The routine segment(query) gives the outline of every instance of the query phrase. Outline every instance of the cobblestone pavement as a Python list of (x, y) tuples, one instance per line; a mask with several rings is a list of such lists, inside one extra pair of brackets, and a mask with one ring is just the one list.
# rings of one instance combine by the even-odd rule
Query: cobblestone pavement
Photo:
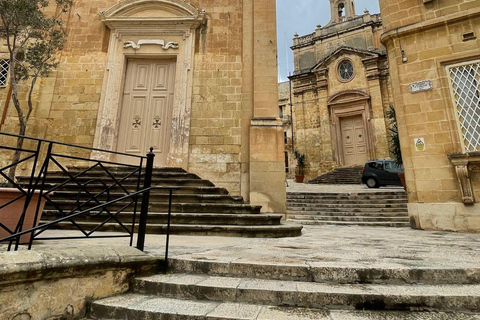
[(376, 192), (380, 192), (403, 191), (403, 187), (399, 187), (393, 186), (377, 188), (368, 188), (365, 184), (349, 185), (327, 184), (317, 184), (297, 183), (292, 179), (288, 179), (286, 185), (287, 183), (287, 192), (297, 192), (320, 193), (355, 193)]
[[(306, 264), (314, 266), (401, 268), (480, 268), (480, 234), (469, 234), (412, 230), (408, 228), (394, 228), (327, 226), (305, 226), (302, 237), (274, 239), (262, 239), (218, 237), (183, 236), (171, 235), (171, 256), (222, 261), (243, 261), (273, 264)], [(128, 239), (102, 239), (47, 241), (35, 243), (33, 249), (40, 249), (53, 246), (58, 247), (128, 245)], [(160, 255), (164, 254), (165, 237), (160, 235), (148, 235), (146, 241), (146, 251)], [(72, 231), (48, 231), (44, 236), (56, 236), (72, 234)]]

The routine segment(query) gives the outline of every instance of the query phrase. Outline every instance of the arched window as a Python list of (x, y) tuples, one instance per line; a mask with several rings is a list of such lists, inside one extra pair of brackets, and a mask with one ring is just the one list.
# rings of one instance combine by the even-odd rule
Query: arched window
[(338, 14), (341, 22), (344, 19), (345, 15), (345, 5), (344, 3), (340, 3), (338, 6)]

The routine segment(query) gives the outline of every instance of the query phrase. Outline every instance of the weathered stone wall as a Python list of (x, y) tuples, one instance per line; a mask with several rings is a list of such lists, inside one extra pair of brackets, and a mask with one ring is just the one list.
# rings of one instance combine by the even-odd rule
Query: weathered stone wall
[(0, 319), (5, 320), (24, 320), (75, 319), (84, 318), (86, 311), (86, 304), (90, 301), (115, 295), (129, 290), (129, 283), (135, 274), (146, 273), (155, 271), (158, 262), (156, 258), (145, 254), (131, 247), (115, 248), (82, 248), (53, 250), (8, 252), (0, 253)]
[[(170, 164), (180, 166), (212, 181), (220, 187), (226, 187), (232, 194), (241, 195), (248, 201), (252, 190), (251, 179), (251, 121), (254, 117), (278, 119), (276, 71), (276, 25), (274, 0), (267, 0), (254, 2), (247, 0), (232, 0), (227, 3), (223, 0), (193, 0), (185, 3), (191, 3), (198, 11), (205, 10), (206, 22), (194, 31), (193, 58), (191, 63), (178, 63), (177, 70), (182, 69), (188, 76), (177, 81), (185, 82), (183, 95), (176, 93), (178, 104), (183, 103), (189, 105), (180, 111), (176, 120), (185, 130), (173, 125), (172, 133), (182, 131), (188, 141), (182, 145), (181, 158), (177, 163), (174, 158)], [(112, 80), (112, 73), (117, 78), (125, 77), (118, 60), (113, 61), (112, 41), (125, 40), (117, 33), (111, 32), (99, 13), (117, 4), (117, 0), (79, 0), (74, 2), (66, 21), (68, 36), (65, 48), (60, 54), (60, 64), (57, 71), (39, 84), (36, 111), (29, 126), (28, 135), (91, 147), (114, 150), (118, 133), (118, 123), (122, 87), (112, 85), (124, 81)], [(276, 181), (284, 180), (283, 157), (282, 131), (275, 129), (276, 140), (274, 155)], [(15, 114), (10, 107), (8, 121), (2, 130), (14, 133)], [(284, 208), (284, 191), (269, 187), (276, 194), (277, 210)], [(0, 103), (4, 102), (5, 90), (0, 90)], [(264, 137), (255, 140), (261, 150)], [(258, 180), (257, 186), (267, 185), (266, 181)], [(77, 155), (91, 156), (87, 151)], [(191, 54), (181, 52), (182, 57)], [(110, 107), (115, 102), (119, 107)], [(263, 178), (258, 172), (255, 177)], [(136, 54), (133, 50), (129, 57)], [(257, 55), (253, 64), (255, 51)], [(175, 4), (176, 0), (169, 1)]]
[(190, 150), (189, 169), (203, 177), (211, 180), (235, 194), (241, 194), (241, 163), (240, 158), (242, 141), (242, 71), (243, 65), (242, 60), (243, 0), (237, 0), (226, 3), (222, 1), (208, 1), (201, 4), (192, 2), (197, 8), (205, 9), (209, 17), (205, 35), (195, 57), (195, 68), (193, 88), (192, 120), (190, 138)]
[[(467, 1), (457, 0), (421, 2), (416, 0), (397, 2), (380, 0), (380, 5), (386, 31), (382, 39), (388, 50), (393, 96), (397, 113), (409, 198), (409, 210), (413, 225), (418, 228), (463, 231), (480, 231), (479, 205), (463, 205), (461, 187), (454, 167), (446, 155), (453, 153), (464, 153), (461, 144), (461, 133), (459, 132), (446, 68), (453, 64), (478, 60), (478, 54), (480, 27), (480, 3), (476, 1)], [(411, 94), (409, 84), (424, 80), (432, 80), (433, 90)], [(475, 190), (473, 192), (478, 203), (479, 175), (475, 172), (471, 172), (470, 179)], [(425, 138), (426, 151), (416, 151), (414, 138)], [(464, 40), (463, 35), (473, 31), (477, 37), (469, 40)]]

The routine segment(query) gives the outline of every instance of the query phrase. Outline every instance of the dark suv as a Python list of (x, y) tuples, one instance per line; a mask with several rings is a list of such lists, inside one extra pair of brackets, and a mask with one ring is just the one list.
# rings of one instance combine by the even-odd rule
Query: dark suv
[(364, 183), (370, 188), (377, 188), (381, 186), (391, 185), (395, 185), (402, 186), (398, 173), (403, 173), (404, 171), (402, 166), (398, 166), (392, 159), (377, 159), (366, 163), (363, 170), (362, 181)]

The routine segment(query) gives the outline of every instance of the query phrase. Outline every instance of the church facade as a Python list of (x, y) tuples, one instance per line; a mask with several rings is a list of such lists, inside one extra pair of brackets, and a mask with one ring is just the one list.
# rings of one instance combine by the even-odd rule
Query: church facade
[(362, 15), (355, 15), (355, 1), (330, 0), (332, 19), (325, 27), (318, 26), (313, 33), (303, 36), (295, 36), (292, 49), (294, 54), (295, 70), (294, 75), (290, 77), (293, 85), (294, 109), (293, 121), (295, 150), (305, 154), (307, 159), (306, 180), (312, 179), (337, 167), (363, 166), (367, 160), (389, 157), (387, 124), (385, 118), (385, 111), (392, 102), (391, 89), (388, 77), (388, 65), (385, 48), (379, 40), (384, 29), (380, 14), (371, 14), (367, 11)]
[[(278, 118), (276, 51), (276, 13), (274, 0), (249, 1), (197, 0), (77, 0), (71, 8), (66, 23), (68, 35), (66, 46), (60, 54), (59, 68), (37, 86), (35, 111), (27, 129), (27, 135), (90, 147), (144, 156), (150, 147), (154, 147), (156, 166), (180, 167), (197, 174), (263, 208), (266, 212), (285, 212), (285, 178), (282, 121)], [(9, 108), (2, 131), (16, 133), (16, 117), (14, 108)], [(5, 103), (8, 93), (8, 80), (0, 84), (0, 101)], [(124, 161), (119, 155), (107, 160)], [(0, 51), (0, 59), (8, 54)]]

